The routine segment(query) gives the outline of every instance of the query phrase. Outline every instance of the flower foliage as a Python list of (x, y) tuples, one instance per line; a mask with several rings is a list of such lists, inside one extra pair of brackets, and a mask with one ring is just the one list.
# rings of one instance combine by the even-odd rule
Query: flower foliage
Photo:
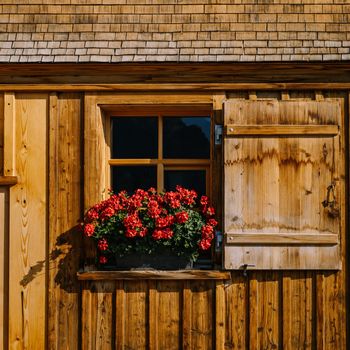
[(155, 189), (151, 188), (147, 191), (138, 188), (130, 197), (124, 190), (117, 194), (111, 193), (109, 198), (93, 206), (86, 212), (83, 223), (85, 236), (90, 237), (95, 240), (99, 254), (99, 263), (106, 264), (113, 256), (121, 257), (131, 253), (156, 254), (164, 250), (171, 251), (180, 256), (186, 256), (193, 260), (197, 258), (200, 250), (206, 250), (210, 248), (214, 235), (214, 227), (218, 224), (214, 218), (215, 212), (213, 207), (209, 205), (208, 197), (202, 196), (197, 202), (197, 193), (193, 190), (189, 190), (177, 185), (176, 190), (163, 193), (157, 193)]

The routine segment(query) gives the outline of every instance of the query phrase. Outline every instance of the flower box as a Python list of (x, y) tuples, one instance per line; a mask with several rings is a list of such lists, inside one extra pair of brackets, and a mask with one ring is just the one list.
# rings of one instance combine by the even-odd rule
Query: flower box
[(158, 193), (152, 188), (147, 191), (140, 189), (130, 196), (124, 191), (117, 194), (111, 193), (109, 198), (95, 205), (86, 212), (84, 219), (84, 234), (95, 242), (98, 253), (97, 262), (102, 269), (124, 269), (137, 267), (163, 269), (182, 269), (190, 267), (192, 262), (196, 260), (200, 251), (209, 249), (214, 237), (214, 227), (218, 224), (214, 218), (214, 209), (209, 204), (208, 197), (202, 196), (198, 202), (196, 192), (177, 186), (176, 190), (163, 193)]

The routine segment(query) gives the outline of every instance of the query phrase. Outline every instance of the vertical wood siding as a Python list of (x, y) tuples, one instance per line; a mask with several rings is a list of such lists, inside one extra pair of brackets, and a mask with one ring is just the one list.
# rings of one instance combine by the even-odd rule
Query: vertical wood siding
[[(92, 131), (96, 112), (84, 104), (94, 98), (76, 93), (38, 94), (15, 94), (16, 155), (15, 162), (19, 183), (10, 190), (10, 211), (9, 292), (9, 349), (16, 349), (201, 349), (289, 349), (346, 350), (346, 282), (347, 266), (345, 262), (347, 244), (345, 230), (342, 230), (342, 270), (337, 272), (312, 271), (250, 272), (246, 277), (239, 271), (232, 271), (230, 281), (108, 281), (78, 282), (75, 277), (81, 258), (80, 234), (75, 229), (83, 210), (82, 194), (83, 138), (82, 112), (91, 113), (88, 126)], [(328, 93), (323, 98), (341, 98), (344, 115), (348, 121), (348, 97), (341, 93)], [(315, 92), (305, 93), (291, 93), (289, 98), (315, 99)], [(84, 185), (96, 186), (89, 177)], [(237, 98), (249, 97), (244, 93), (236, 93)], [(91, 204), (85, 198), (85, 205)]]

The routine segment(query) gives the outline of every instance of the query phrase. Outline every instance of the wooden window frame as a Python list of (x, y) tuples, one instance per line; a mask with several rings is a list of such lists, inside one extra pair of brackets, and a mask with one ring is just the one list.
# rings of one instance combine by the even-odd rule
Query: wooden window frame
[[(164, 174), (166, 170), (204, 170), (206, 174), (206, 195), (212, 197), (213, 151), (213, 116), (212, 109), (207, 106), (195, 105), (179, 105), (153, 106), (143, 105), (123, 106), (110, 105), (103, 106), (105, 125), (105, 155), (106, 163), (105, 174), (106, 188), (111, 188), (111, 166), (120, 166), (157, 165), (157, 191), (161, 193), (164, 189)], [(133, 158), (125, 159), (111, 158), (111, 122), (113, 117), (156, 117), (158, 122), (158, 158)], [(208, 159), (196, 158), (163, 158), (163, 121), (165, 117), (210, 117), (210, 153)]]

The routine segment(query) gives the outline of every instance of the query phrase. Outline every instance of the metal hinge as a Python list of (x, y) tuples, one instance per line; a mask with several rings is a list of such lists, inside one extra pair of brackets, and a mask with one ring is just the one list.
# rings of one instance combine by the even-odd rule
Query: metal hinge
[(215, 145), (221, 145), (222, 143), (223, 130), (223, 126), (221, 125), (215, 125)]

